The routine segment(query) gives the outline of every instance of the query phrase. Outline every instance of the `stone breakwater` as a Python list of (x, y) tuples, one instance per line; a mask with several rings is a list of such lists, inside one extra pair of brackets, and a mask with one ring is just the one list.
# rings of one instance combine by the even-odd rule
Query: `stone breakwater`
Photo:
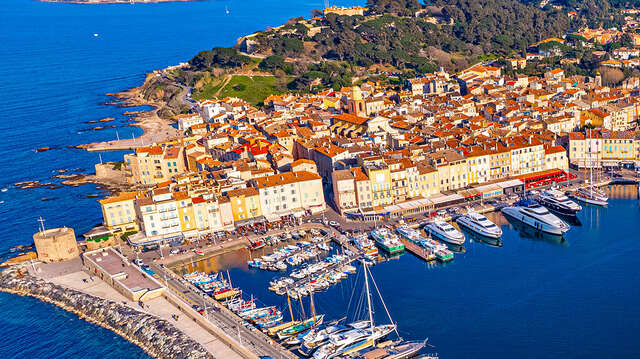
[(214, 357), (201, 346), (167, 321), (139, 311), (122, 304), (83, 293), (79, 291), (59, 286), (16, 270), (5, 270), (0, 273), (0, 291), (25, 296), (30, 296), (55, 305), (70, 312), (77, 314), (80, 318), (110, 330), (143, 349), (146, 353), (155, 358), (170, 359), (208, 359)]

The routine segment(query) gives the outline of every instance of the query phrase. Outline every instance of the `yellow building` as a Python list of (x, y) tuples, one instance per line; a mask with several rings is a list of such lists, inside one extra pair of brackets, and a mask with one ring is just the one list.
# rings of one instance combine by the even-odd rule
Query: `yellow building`
[(104, 225), (110, 230), (117, 234), (122, 234), (126, 232), (139, 231), (139, 228), (136, 216), (135, 203), (136, 198), (140, 195), (138, 192), (122, 192), (117, 195), (106, 198), (99, 201), (102, 211)]
[(493, 180), (505, 178), (510, 176), (510, 168), (511, 166), (510, 151), (503, 146), (499, 146), (491, 151), (490, 156), (490, 171), (489, 180)]
[(390, 168), (385, 164), (368, 164), (363, 168), (369, 179), (372, 198), (372, 206), (380, 206), (394, 203), (394, 197), (391, 192), (392, 182)]
[(428, 154), (431, 159), (431, 163), (437, 170), (440, 183), (440, 192), (455, 190), (466, 187), (469, 183), (467, 174), (468, 172), (468, 166), (466, 158), (455, 151), (447, 149)]
[(483, 183), (488, 181), (490, 177), (491, 152), (481, 149), (475, 149), (464, 154), (467, 159), (468, 171), (468, 183), (472, 184), (475, 183)]
[(176, 203), (177, 210), (180, 223), (180, 231), (183, 233), (187, 233), (196, 230), (196, 222), (193, 210), (192, 200), (187, 192), (174, 192), (173, 196)]
[(257, 189), (253, 187), (239, 189), (226, 192), (230, 200), (234, 222), (239, 223), (245, 222), (262, 217), (262, 213), (259, 193)]
[(128, 154), (124, 155), (125, 171), (127, 175), (127, 179), (130, 183), (149, 184), (155, 184), (167, 181), (177, 174), (183, 173), (186, 169), (183, 152), (183, 147), (167, 147), (153, 146), (137, 148), (135, 154)]

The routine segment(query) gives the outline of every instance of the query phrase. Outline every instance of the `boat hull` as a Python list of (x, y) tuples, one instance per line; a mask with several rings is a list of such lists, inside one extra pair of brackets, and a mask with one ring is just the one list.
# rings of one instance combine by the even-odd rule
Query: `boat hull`
[(473, 233), (490, 238), (499, 239), (502, 235), (502, 231), (494, 231), (496, 232), (489, 231), (482, 227), (472, 222), (467, 216), (462, 216), (455, 221), (461, 226), (463, 226)]
[(503, 214), (508, 215), (508, 216), (525, 224), (542, 232), (554, 235), (562, 236), (568, 229), (564, 229), (559, 227), (551, 226), (545, 223), (539, 222), (532, 218), (528, 216), (522, 215), (517, 208), (513, 207), (506, 207), (501, 210)]
[(451, 244), (457, 245), (461, 245), (465, 242), (466, 238), (462, 237), (461, 239), (449, 237), (433, 229), (428, 225), (426, 227), (425, 225), (425, 230), (429, 232), (433, 237), (437, 237), (438, 239)]
[(571, 197), (581, 202), (588, 204), (600, 206), (607, 206), (608, 202), (606, 201), (593, 198), (588, 198), (588, 197), (575, 194), (574, 193)]
[(567, 216), (576, 216), (579, 211), (578, 209), (573, 209), (565, 207), (567, 206), (562, 206), (547, 199), (543, 198), (538, 198), (538, 202), (549, 210), (558, 214), (564, 215)]

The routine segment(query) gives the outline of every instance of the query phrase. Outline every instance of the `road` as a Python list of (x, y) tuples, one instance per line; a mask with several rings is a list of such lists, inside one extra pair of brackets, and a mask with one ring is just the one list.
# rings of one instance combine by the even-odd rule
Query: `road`
[[(277, 343), (258, 330), (252, 327), (245, 327), (243, 321), (230, 311), (183, 280), (179, 278), (161, 265), (154, 263), (149, 266), (160, 276), (162, 282), (166, 281), (172, 291), (180, 293), (174, 293), (181, 297), (181, 293), (192, 302), (206, 309), (206, 315), (210, 322), (229, 335), (233, 337), (250, 350), (259, 356), (270, 356), (274, 358), (296, 358), (292, 353), (286, 350)], [(213, 309), (220, 308), (219, 312)]]

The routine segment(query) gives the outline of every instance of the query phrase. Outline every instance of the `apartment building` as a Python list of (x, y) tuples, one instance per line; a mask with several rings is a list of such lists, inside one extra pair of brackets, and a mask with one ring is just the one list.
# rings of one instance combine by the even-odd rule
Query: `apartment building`
[(176, 175), (185, 172), (186, 169), (183, 152), (183, 147), (163, 147), (156, 145), (149, 147), (143, 147), (137, 148), (135, 153), (124, 155), (125, 173), (129, 183), (147, 184), (148, 185), (160, 183), (169, 180)]
[(104, 223), (107, 228), (117, 234), (121, 234), (128, 232), (139, 231), (139, 227), (137, 223), (136, 216), (135, 202), (140, 193), (136, 192), (122, 192), (117, 195), (103, 199), (99, 201), (101, 207)]
[(299, 172), (289, 172), (268, 176), (253, 179), (252, 182), (257, 189), (259, 194), (261, 211), (266, 220), (275, 220), (285, 216), (304, 214), (307, 210), (311, 213), (318, 213), (324, 211), (326, 208), (322, 184), (322, 178), (317, 174), (300, 170)]

